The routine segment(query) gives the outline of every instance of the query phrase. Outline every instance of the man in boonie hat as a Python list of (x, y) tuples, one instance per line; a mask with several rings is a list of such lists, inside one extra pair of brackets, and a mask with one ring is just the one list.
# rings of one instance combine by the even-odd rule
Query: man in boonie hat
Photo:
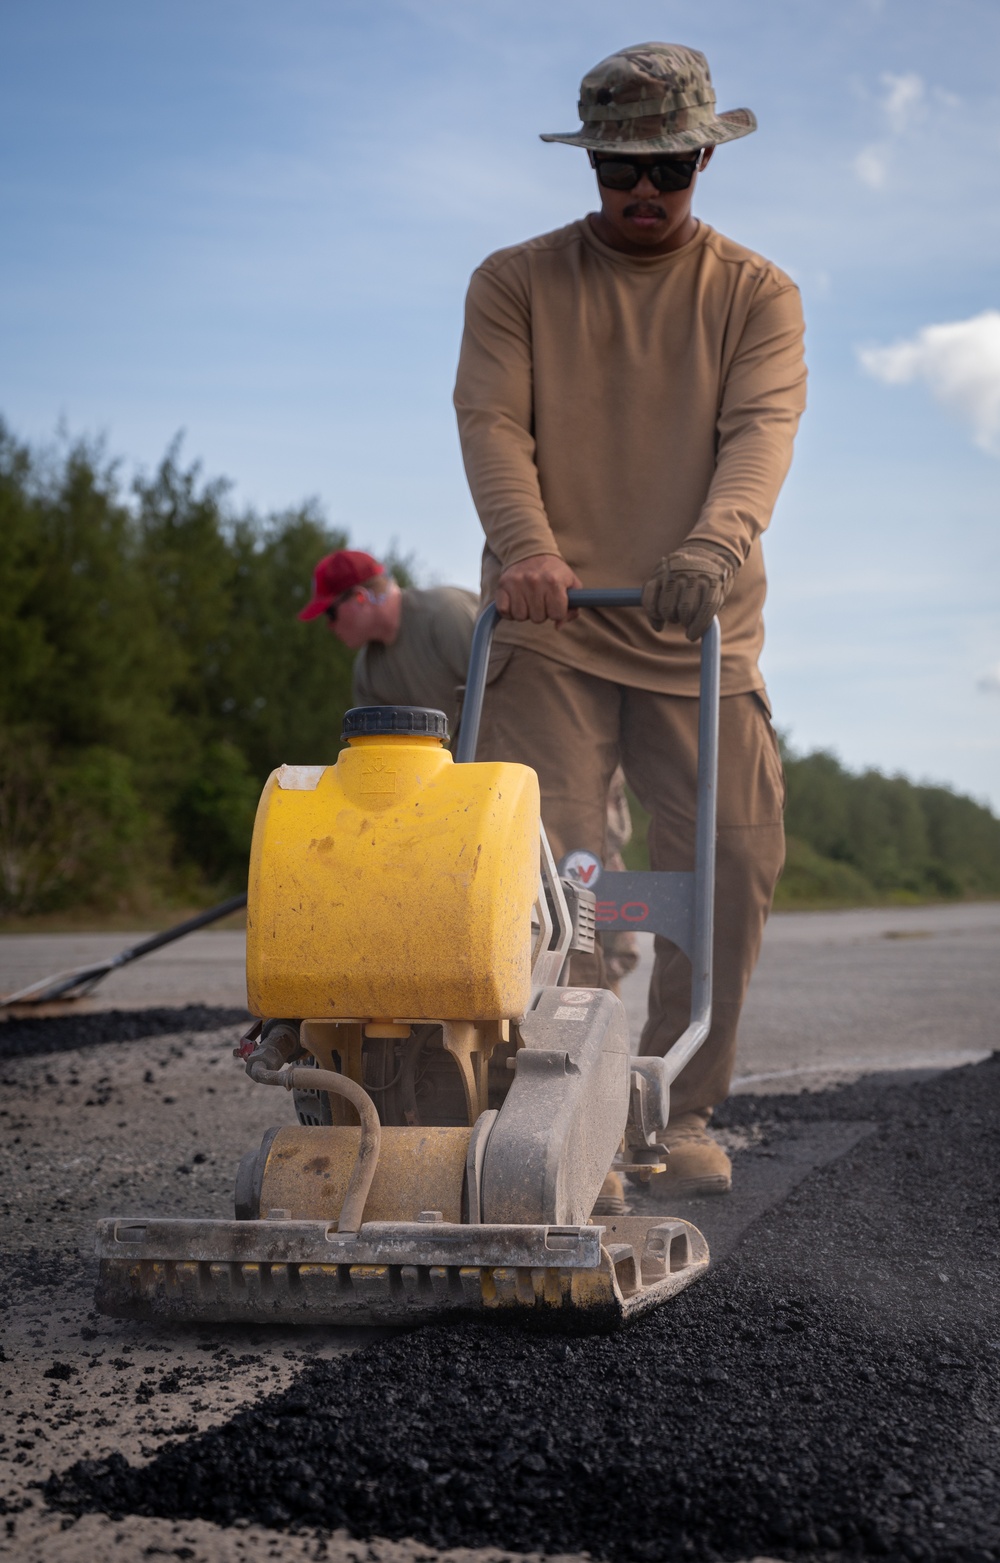
[[(585, 149), (596, 174), (600, 209), (563, 228), (492, 254), (470, 283), (455, 400), (467, 476), (486, 536), (481, 587), (502, 612), (481, 730), (479, 757), (521, 760), (540, 773), (544, 819), (558, 859), (577, 847), (602, 856), (608, 780), (617, 763), (652, 816), (648, 841), (654, 869), (692, 868), (700, 637), (717, 614), (722, 632), (714, 1005), (711, 1035), (673, 1085), (668, 1168), (650, 1187), (667, 1195), (728, 1191), (729, 1159), (706, 1130), (713, 1107), (727, 1096), (735, 1059), (737, 1022), (784, 856), (781, 764), (759, 663), (766, 583), (760, 541), (789, 465), (805, 391), (802, 314), (797, 287), (775, 265), (698, 220), (691, 211), (698, 179), (719, 147), (757, 129), (748, 108), (718, 113), (707, 60), (698, 50), (674, 44), (649, 43), (621, 49), (587, 73), (580, 88), (581, 129), (542, 137)], [(689, 964), (674, 945), (659, 939), (641, 1052), (664, 1054), (688, 1025)], [(643, 584), (645, 609), (568, 613), (567, 588)], [(573, 981), (601, 981), (600, 956), (575, 958)], [(612, 1177), (605, 1191), (612, 1208), (623, 1192)]]
[(578, 146), (597, 152), (648, 154), (658, 151), (679, 154), (694, 152), (742, 137), (757, 129), (756, 116), (746, 108), (717, 113), (708, 62), (699, 51), (679, 45), (654, 43), (630, 47), (602, 61), (582, 79), (578, 109), (584, 126), (576, 132), (542, 134), (541, 140)]

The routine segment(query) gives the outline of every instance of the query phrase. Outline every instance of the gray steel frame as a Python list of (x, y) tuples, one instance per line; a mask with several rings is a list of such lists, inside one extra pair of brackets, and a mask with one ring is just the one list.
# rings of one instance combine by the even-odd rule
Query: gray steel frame
[[(650, 916), (642, 926), (673, 941), (687, 954), (692, 966), (692, 1001), (688, 1028), (663, 1060), (661, 1077), (666, 1084), (674, 1080), (702, 1043), (710, 1030), (712, 1009), (713, 947), (721, 637), (718, 620), (714, 618), (701, 643), (699, 706), (699, 741), (696, 810), (695, 864), (693, 873), (629, 874), (629, 881), (649, 880)], [(493, 637), (500, 615), (492, 603), (481, 611), (475, 628), (455, 760), (465, 764), (475, 759)], [(569, 601), (571, 608), (641, 607), (642, 593), (640, 588), (591, 589), (570, 590)]]

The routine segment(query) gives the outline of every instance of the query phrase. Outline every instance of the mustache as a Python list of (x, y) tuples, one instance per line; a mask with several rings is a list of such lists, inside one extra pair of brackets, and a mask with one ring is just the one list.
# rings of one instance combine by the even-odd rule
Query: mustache
[(626, 206), (623, 211), (624, 218), (641, 217), (650, 217), (665, 220), (667, 215), (664, 208), (659, 204), (647, 201), (638, 201)]

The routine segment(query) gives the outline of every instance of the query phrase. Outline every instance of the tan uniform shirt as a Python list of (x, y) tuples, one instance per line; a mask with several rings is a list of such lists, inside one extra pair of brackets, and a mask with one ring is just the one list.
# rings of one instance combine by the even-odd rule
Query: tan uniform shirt
[[(722, 613), (723, 695), (759, 688), (765, 578), (760, 541), (787, 470), (805, 392), (800, 298), (794, 283), (772, 264), (701, 223), (693, 240), (670, 256), (634, 258), (605, 246), (585, 220), (490, 256), (474, 274), (469, 291), (455, 399), (467, 476), (486, 536), (482, 591), (491, 599), (501, 568), (536, 553), (560, 553), (586, 586), (637, 586), (649, 579), (660, 559), (693, 535), (728, 547), (741, 567)], [(699, 651), (675, 625), (656, 633), (640, 611), (587, 611), (568, 627), (503, 623), (497, 637), (626, 685), (679, 694), (696, 694)]]
[(454, 733), (458, 690), (465, 682), (478, 603), (475, 593), (460, 588), (448, 586), (424, 589), (403, 590), (400, 629), (392, 645), (372, 641), (362, 648), (354, 662), (352, 696), (355, 704), (391, 704), (423, 706), (444, 711), (449, 721), (449, 731)]

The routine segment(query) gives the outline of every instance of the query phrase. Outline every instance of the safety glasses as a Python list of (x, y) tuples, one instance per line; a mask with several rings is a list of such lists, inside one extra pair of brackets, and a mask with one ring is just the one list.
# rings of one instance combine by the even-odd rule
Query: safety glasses
[(358, 587), (351, 587), (343, 593), (324, 610), (324, 615), (330, 623), (335, 623), (340, 608), (347, 602), (351, 600), (374, 602), (375, 598), (374, 594), (366, 588)]
[(704, 150), (700, 150), (692, 157), (666, 157), (649, 160), (618, 157), (591, 156), (591, 162), (596, 171), (599, 183), (606, 188), (621, 191), (630, 191), (645, 174), (658, 192), (672, 192), (688, 189), (694, 176), (703, 166)]

